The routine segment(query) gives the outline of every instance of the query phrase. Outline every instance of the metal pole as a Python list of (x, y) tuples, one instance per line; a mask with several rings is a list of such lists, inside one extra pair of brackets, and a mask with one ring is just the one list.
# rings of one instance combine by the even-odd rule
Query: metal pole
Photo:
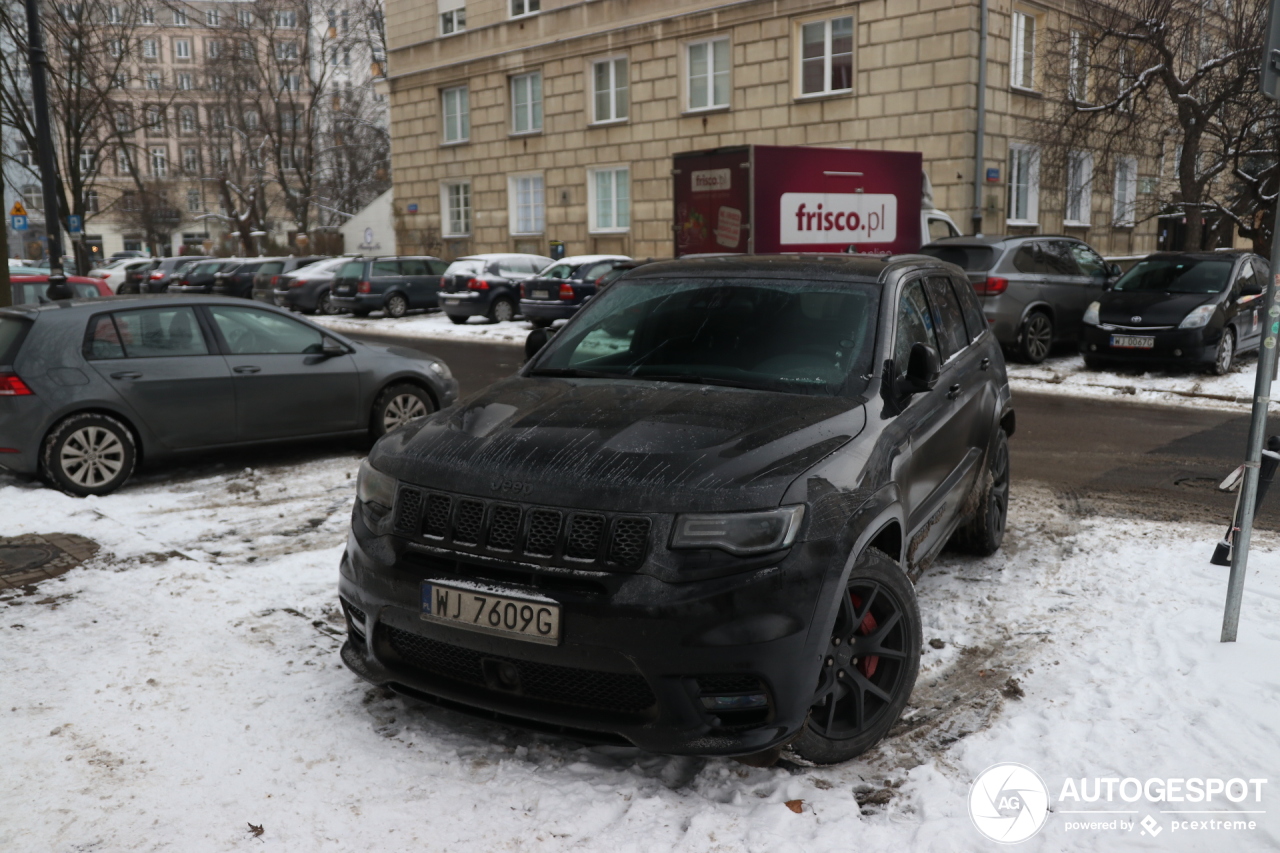
[(25, 0), (28, 28), (30, 68), (34, 114), (36, 121), (37, 151), (41, 174), (50, 269), (48, 278), (50, 299), (69, 298), (73, 295), (67, 285), (62, 263), (61, 220), (57, 194), (56, 163), (49, 117), (47, 82), (48, 59), (43, 46), (42, 28), (39, 13), (39, 0)]
[(1221, 637), (1222, 642), (1236, 642), (1253, 523), (1256, 506), (1262, 454), (1271, 387), (1274, 378), (1277, 337), (1280, 333), (1280, 309), (1275, 300), (1277, 287), (1280, 282), (1280, 205), (1277, 205), (1272, 237), (1271, 274), (1264, 296), (1263, 313), (1265, 320), (1262, 345), (1258, 358), (1252, 414), (1247, 446), (1244, 480), (1241, 486), (1240, 529), (1233, 542), (1231, 566)]
[(982, 232), (983, 209), (982, 199), (984, 175), (985, 107), (987, 80), (988, 6), (988, 0), (980, 0), (980, 28), (976, 126), (975, 135), (973, 209), (972, 214), (973, 232), (975, 236)]

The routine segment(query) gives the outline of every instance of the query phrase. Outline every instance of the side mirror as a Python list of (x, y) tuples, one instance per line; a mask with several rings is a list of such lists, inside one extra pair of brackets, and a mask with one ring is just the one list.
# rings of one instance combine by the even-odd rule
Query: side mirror
[(335, 341), (326, 338), (322, 350), (322, 354), (327, 358), (331, 358), (341, 356), (347, 354), (347, 348)]
[(1117, 277), (1122, 275), (1122, 270), (1118, 263), (1110, 263), (1107, 268), (1108, 274), (1110, 276)]
[(1255, 278), (1251, 284), (1246, 284), (1242, 287), (1241, 294), (1243, 296), (1255, 296), (1260, 295), (1264, 292), (1262, 287)]
[(917, 342), (913, 346), (909, 356), (908, 365), (903, 384), (906, 392), (913, 394), (930, 390), (935, 387), (940, 375), (940, 360), (937, 351), (933, 348), (925, 344)]
[(548, 343), (550, 336), (547, 329), (543, 328), (536, 328), (528, 334), (525, 344), (525, 350), (526, 362), (530, 360)]

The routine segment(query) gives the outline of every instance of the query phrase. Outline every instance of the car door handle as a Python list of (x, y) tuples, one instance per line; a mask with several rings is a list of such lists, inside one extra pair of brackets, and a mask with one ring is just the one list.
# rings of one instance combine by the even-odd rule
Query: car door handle
[(950, 386), (947, 395), (948, 399), (954, 400), (958, 398), (962, 390), (961, 385), (957, 383)]
[(260, 372), (260, 368), (256, 366), (244, 365), (234, 367), (234, 372), (238, 374), (255, 374)]
[(990, 366), (990, 358), (983, 358), (980, 363), (980, 370), (988, 370)]
[(138, 372), (121, 371), (123, 372), (117, 372), (110, 374), (112, 379), (137, 379), (142, 378), (143, 374)]

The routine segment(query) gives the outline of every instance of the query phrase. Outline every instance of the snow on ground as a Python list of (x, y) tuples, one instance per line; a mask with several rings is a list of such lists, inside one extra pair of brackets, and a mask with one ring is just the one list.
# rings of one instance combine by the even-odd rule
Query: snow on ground
[[(1052, 357), (1037, 366), (1008, 361), (1008, 371), (1012, 389), (1040, 393), (1103, 399), (1119, 399), (1149, 403), (1247, 411), (1251, 406), (1257, 365), (1257, 355), (1251, 354), (1238, 358), (1232, 371), (1223, 377), (1202, 371), (1148, 370), (1141, 369), (1094, 371), (1085, 369), (1082, 356), (1076, 354)], [(1280, 411), (1280, 401), (1271, 403), (1271, 411)]]
[[(0, 606), (0, 851), (240, 850), (609, 851), (976, 851), (1000, 849), (975, 833), (964, 804), (974, 775), (996, 762), (1019, 761), (1040, 772), (1055, 799), (1065, 777), (1272, 777), (1279, 763), (1280, 576), (1274, 534), (1261, 533), (1248, 579), (1239, 643), (1218, 643), (1226, 573), (1206, 562), (1221, 525), (1165, 525), (1112, 518), (1029, 485), (1015, 488), (1010, 532), (1002, 553), (986, 560), (945, 555), (918, 583), (927, 642), (921, 681), (897, 734), (867, 756), (839, 767), (751, 769), (729, 760), (669, 757), (530, 734), (381, 694), (354, 677), (339, 661), (342, 625), (334, 591), (359, 454), (325, 449), (283, 465), (231, 469), (211, 461), (151, 475), (108, 498), (78, 500), (0, 475), (3, 534), (74, 532), (100, 541), (104, 550), (88, 564)], [(1215, 802), (1213, 807), (1263, 810), (1256, 830), (1209, 838), (1202, 832), (1066, 831), (1067, 815), (1055, 814), (1025, 850), (1273, 850), (1280, 846), (1279, 779), (1270, 778), (1260, 805)], [(1158, 804), (1111, 804), (1137, 813), (1107, 818), (1170, 820)]]
[(360, 318), (349, 315), (316, 315), (308, 318), (340, 333), (353, 334), (363, 333), (401, 336), (426, 340), (441, 339), (464, 339), (495, 343), (522, 344), (533, 327), (528, 321), (521, 320), (493, 323), (482, 317), (469, 318), (468, 322), (455, 325), (443, 312), (413, 313), (401, 318), (385, 317), (382, 312), (375, 312), (368, 317)]

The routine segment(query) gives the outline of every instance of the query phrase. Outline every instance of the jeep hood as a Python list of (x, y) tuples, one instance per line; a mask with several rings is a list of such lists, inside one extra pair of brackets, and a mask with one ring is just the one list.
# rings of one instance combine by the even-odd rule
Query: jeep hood
[(463, 402), (384, 437), (369, 454), (373, 466), (404, 481), (444, 491), (523, 502), (618, 511), (680, 512), (750, 509), (778, 506), (790, 482), (860, 433), (867, 419), (861, 398), (808, 396), (700, 385), (624, 380), (529, 378), (516, 376), (499, 382)]

